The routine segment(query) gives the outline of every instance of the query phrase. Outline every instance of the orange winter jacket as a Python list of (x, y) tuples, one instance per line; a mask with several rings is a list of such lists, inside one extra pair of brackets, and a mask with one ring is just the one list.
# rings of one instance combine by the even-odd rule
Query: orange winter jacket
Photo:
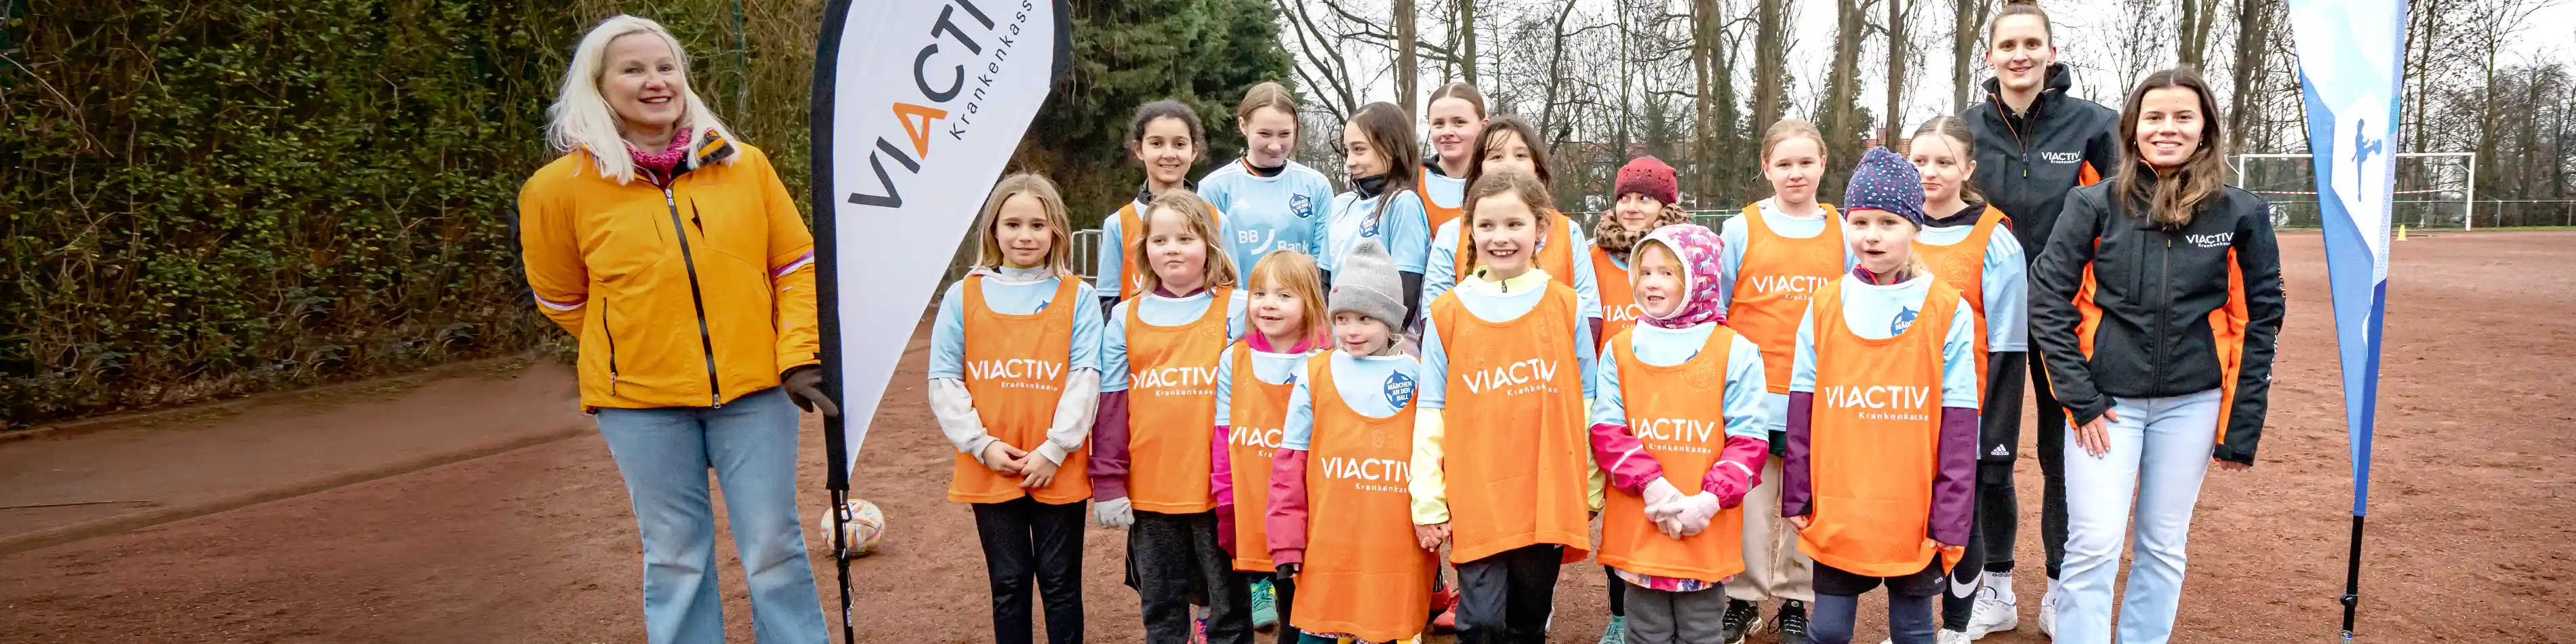
[(578, 367), (583, 408), (709, 407), (779, 385), (783, 369), (819, 363), (812, 236), (767, 157), (755, 147), (726, 141), (711, 131), (697, 137), (690, 156), (665, 186), (640, 176), (622, 184), (599, 174), (585, 149), (564, 155), (539, 170), (523, 185), (519, 198), (520, 233), (526, 272), (540, 311), (579, 339)]

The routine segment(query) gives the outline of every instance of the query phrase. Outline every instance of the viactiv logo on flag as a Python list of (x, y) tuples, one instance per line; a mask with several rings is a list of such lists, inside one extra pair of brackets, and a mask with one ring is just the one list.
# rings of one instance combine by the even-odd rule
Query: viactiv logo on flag
[(1069, 61), (1070, 19), (1062, 0), (931, 0), (894, 2), (833, 0), (825, 10), (815, 65), (811, 113), (818, 300), (826, 383), (847, 411), (838, 419), (827, 419), (827, 449), (840, 463), (832, 473), (835, 484), (845, 484), (883, 390), (956, 246)]
[(2328, 265), (2355, 485), (2354, 517), (2365, 515), (2371, 434), (2373, 430), (2391, 221), (2392, 161), (2400, 149), (2395, 137), (2407, 8), (2404, 0), (2292, 0), (2289, 6), (2298, 54)]

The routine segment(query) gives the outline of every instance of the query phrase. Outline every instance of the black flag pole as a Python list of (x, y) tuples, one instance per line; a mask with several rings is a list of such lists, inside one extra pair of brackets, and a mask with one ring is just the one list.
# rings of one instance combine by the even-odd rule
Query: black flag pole
[[(837, 278), (843, 267), (836, 220), (844, 205), (854, 204), (869, 214), (890, 213), (915, 217), (909, 221), (947, 221), (964, 226), (954, 209), (934, 208), (942, 200), (926, 199), (906, 211), (886, 168), (872, 152), (864, 154), (883, 197), (866, 192), (867, 187), (835, 186), (836, 125), (840, 113), (838, 80), (845, 44), (869, 59), (852, 61), (854, 84), (881, 68), (900, 64), (922, 92), (920, 104), (896, 103), (913, 111), (897, 111), (894, 116), (914, 115), (904, 126), (908, 129), (956, 109), (954, 123), (939, 131), (941, 140), (960, 141), (977, 135), (983, 150), (1011, 149), (1024, 137), (1027, 125), (967, 127), (966, 115), (981, 113), (987, 118), (1011, 123), (1010, 117), (1031, 118), (1042, 109), (1054, 84), (1068, 73), (1072, 57), (1070, 9), (1068, 0), (1024, 0), (1015, 7), (978, 0), (942, 0), (934, 25), (925, 22), (918, 33), (949, 39), (953, 52), (990, 56), (985, 72), (974, 77), (987, 86), (995, 81), (983, 74), (1002, 74), (1002, 62), (1016, 42), (1037, 41), (1040, 34), (1052, 33), (1050, 66), (1036, 101), (1008, 110), (962, 98), (967, 67), (956, 64), (952, 72), (957, 88), (939, 91), (922, 75), (921, 59), (938, 51), (938, 42), (931, 42), (918, 53), (877, 54), (881, 43), (858, 39), (843, 43), (847, 28), (873, 29), (889, 14), (923, 10), (923, 4), (829, 0), (823, 8), (809, 101), (811, 207), (813, 211), (819, 352), (824, 390), (839, 398), (865, 397), (861, 405), (838, 399), (842, 409), (866, 410), (851, 416), (829, 416), (824, 422), (833, 553), (840, 592), (842, 643), (855, 644), (854, 605), (851, 589), (850, 561), (864, 545), (850, 541), (853, 465), (884, 383), (873, 379), (893, 371), (892, 358), (879, 365), (864, 348), (855, 354), (862, 364), (850, 365), (850, 348), (843, 345), (845, 323), (866, 327), (869, 320), (841, 320), (842, 298), (895, 310), (883, 290), (868, 290), (878, 282), (861, 282), (857, 294), (844, 293)], [(910, 176), (920, 175), (931, 162), (927, 133), (907, 130), (912, 147), (908, 152), (883, 138), (876, 138), (873, 150), (887, 153)], [(866, 255), (868, 248), (858, 248), (850, 266), (867, 271), (886, 259)], [(933, 228), (914, 228), (919, 237), (897, 237), (907, 243), (927, 242)], [(874, 101), (873, 86), (854, 94), (853, 105)], [(1003, 168), (977, 168), (966, 173), (990, 179)], [(1051, 24), (1024, 29), (1018, 22), (1038, 16)], [(979, 28), (993, 30), (970, 43), (969, 30)], [(976, 100), (987, 99), (986, 87), (979, 86), (972, 95)], [(849, 391), (853, 380), (871, 391)], [(959, 180), (964, 174), (941, 174), (942, 180)], [(939, 161), (956, 167), (955, 156), (945, 156)], [(853, 23), (852, 11), (870, 12)], [(1011, 78), (1028, 79), (1029, 74), (1003, 74)], [(933, 109), (954, 101), (962, 105)], [(885, 372), (848, 372), (881, 368)], [(939, 241), (942, 250), (953, 241)]]
[[(840, 327), (837, 279), (838, 254), (828, 251), (836, 236), (832, 205), (839, 201), (832, 186), (834, 87), (840, 41), (849, 7), (849, 0), (833, 0), (824, 6), (809, 101), (810, 151), (814, 238), (819, 246), (815, 262), (819, 345), (824, 392), (843, 392), (843, 361), (838, 340)], [(823, 418), (827, 458), (827, 487), (831, 502), (832, 551), (839, 591), (842, 643), (855, 644), (849, 568), (853, 544), (849, 543), (850, 450), (845, 433), (846, 419), (836, 415)]]
[(2354, 629), (2358, 603), (2358, 579), (2361, 568), (2362, 554), (2362, 542), (2364, 534), (2364, 515), (2357, 513), (2352, 517), (2351, 543), (2348, 560), (2346, 588), (2341, 598), (2343, 613), (2341, 628), (2343, 642), (2349, 643), (2355, 640)]

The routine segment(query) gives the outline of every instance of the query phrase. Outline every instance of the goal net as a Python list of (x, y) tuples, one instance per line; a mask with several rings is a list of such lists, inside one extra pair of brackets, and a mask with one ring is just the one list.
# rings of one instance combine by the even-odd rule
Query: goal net
[[(2418, 228), (2469, 228), (2471, 207), (2469, 187), (2475, 179), (2475, 162), (2473, 153), (2400, 153), (2395, 162), (2395, 190), (2391, 198), (2392, 224)], [(2261, 197), (2269, 203), (2275, 228), (2317, 228), (2322, 226), (2313, 161), (2309, 153), (2288, 154), (2240, 154), (2232, 158), (2233, 184)]]

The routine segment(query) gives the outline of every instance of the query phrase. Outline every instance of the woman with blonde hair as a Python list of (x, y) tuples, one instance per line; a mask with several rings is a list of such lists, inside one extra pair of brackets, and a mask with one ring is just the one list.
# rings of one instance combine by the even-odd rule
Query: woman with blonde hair
[(578, 339), (581, 406), (595, 417), (627, 486), (644, 552), (644, 609), (649, 642), (721, 642), (725, 636), (715, 569), (713, 515), (706, 471), (714, 469), (748, 585), (760, 642), (823, 643), (828, 637), (794, 501), (799, 408), (837, 416), (837, 405), (820, 390), (812, 237), (763, 151), (737, 141), (690, 87), (687, 56), (674, 36), (652, 20), (621, 15), (602, 22), (581, 39), (550, 115), (549, 143), (564, 155), (535, 172), (523, 186), (518, 203), (525, 270), (539, 310)]

